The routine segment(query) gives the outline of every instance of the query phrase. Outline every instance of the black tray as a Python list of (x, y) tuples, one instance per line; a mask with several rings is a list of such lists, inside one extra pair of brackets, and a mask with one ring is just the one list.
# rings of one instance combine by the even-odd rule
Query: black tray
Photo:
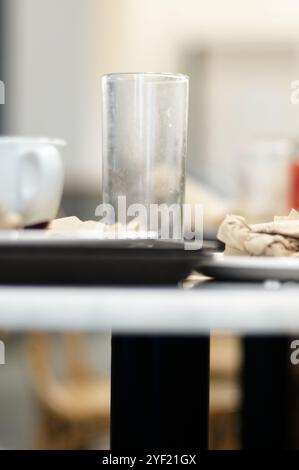
[(5, 235), (1, 234), (0, 239), (0, 284), (47, 284), (80, 285), (103, 284), (107, 285), (116, 284), (174, 284), (185, 278), (197, 266), (203, 250), (195, 251), (185, 251), (182, 244), (174, 241), (152, 240), (107, 240), (91, 238), (49, 237), (43, 230), (40, 235), (36, 230), (31, 235), (27, 230), (25, 235), (18, 232), (9, 232)]

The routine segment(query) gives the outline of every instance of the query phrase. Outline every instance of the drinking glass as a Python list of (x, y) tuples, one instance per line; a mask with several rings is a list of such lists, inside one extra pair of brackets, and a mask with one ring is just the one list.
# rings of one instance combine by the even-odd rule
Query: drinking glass
[[(137, 204), (142, 204), (149, 216), (150, 204), (165, 204), (169, 207), (175, 204), (181, 208), (184, 200), (185, 178), (185, 167), (187, 140), (188, 94), (188, 77), (181, 74), (153, 73), (118, 73), (106, 75), (102, 78), (102, 121), (103, 177), (103, 203), (112, 205), (115, 210), (116, 220), (120, 222), (119, 197), (126, 197), (126, 207)], [(148, 219), (146, 226), (141, 228), (149, 229)]]

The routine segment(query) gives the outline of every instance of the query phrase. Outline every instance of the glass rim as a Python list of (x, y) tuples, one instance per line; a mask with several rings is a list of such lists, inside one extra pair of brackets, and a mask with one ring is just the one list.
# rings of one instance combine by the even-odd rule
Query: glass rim
[(114, 73), (105, 74), (101, 77), (103, 81), (104, 79), (119, 80), (131, 80), (140, 76), (155, 78), (159, 79), (163, 81), (167, 79), (180, 82), (189, 81), (189, 76), (185, 74), (179, 73), (157, 72), (112, 72)]

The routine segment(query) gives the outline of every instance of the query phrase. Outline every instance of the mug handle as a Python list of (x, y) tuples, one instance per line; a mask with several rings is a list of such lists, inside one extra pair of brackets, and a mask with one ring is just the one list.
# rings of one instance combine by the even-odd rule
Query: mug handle
[(19, 175), (19, 207), (26, 226), (49, 221), (55, 217), (60, 200), (63, 188), (63, 168), (59, 152), (55, 146), (51, 145), (42, 145), (40, 148), (28, 151), (22, 155), (21, 159)]

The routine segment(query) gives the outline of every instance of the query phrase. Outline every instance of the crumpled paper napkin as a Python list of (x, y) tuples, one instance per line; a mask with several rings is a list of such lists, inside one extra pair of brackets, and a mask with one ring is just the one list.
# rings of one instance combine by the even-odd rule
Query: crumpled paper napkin
[(299, 256), (299, 214), (296, 210), (292, 209), (288, 216), (275, 216), (272, 222), (266, 223), (249, 225), (243, 217), (238, 215), (227, 215), (219, 227), (217, 236), (219, 240), (225, 243), (225, 254), (234, 255), (269, 256)]
[(20, 228), (24, 226), (24, 222), (22, 218), (19, 214), (11, 212), (8, 211), (1, 206), (0, 207), (0, 229), (13, 229)]
[(127, 226), (118, 223), (111, 225), (100, 222), (90, 220), (88, 221), (81, 221), (78, 217), (74, 216), (69, 216), (71, 217), (66, 217), (55, 219), (50, 222), (48, 226), (48, 230), (50, 230), (56, 234), (62, 234), (68, 232), (72, 232), (74, 233), (78, 231), (85, 232), (91, 232), (100, 237), (104, 236), (106, 234), (108, 235), (117, 232), (132, 231), (137, 232), (140, 228), (138, 222), (134, 221), (130, 222)]

